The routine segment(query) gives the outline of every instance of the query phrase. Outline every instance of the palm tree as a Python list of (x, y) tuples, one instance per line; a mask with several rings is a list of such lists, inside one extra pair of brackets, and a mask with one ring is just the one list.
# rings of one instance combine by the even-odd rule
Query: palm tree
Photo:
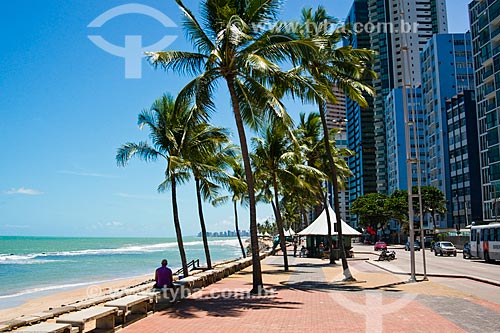
[(171, 192), (174, 223), (184, 276), (188, 276), (188, 270), (186, 256), (184, 248), (181, 227), (178, 214), (177, 195), (177, 184), (186, 181), (189, 175), (185, 167), (179, 162), (182, 157), (182, 152), (189, 127), (198, 121), (197, 113), (187, 104), (181, 103), (176, 104), (174, 98), (166, 93), (163, 97), (155, 101), (149, 110), (145, 110), (140, 113), (138, 119), (138, 124), (141, 130), (144, 126), (149, 127), (152, 146), (146, 142), (132, 143), (126, 143), (119, 148), (116, 157), (118, 166), (125, 166), (132, 157), (137, 157), (147, 162), (154, 161), (160, 158), (164, 159), (167, 163), (167, 168), (165, 172), (165, 179), (158, 187), (159, 192), (166, 191), (170, 186)]
[[(346, 95), (362, 106), (366, 106), (365, 94), (373, 94), (373, 89), (364, 83), (365, 79), (374, 75), (369, 66), (372, 59), (372, 52), (367, 50), (354, 49), (350, 46), (342, 47), (337, 46), (347, 34), (339, 30), (331, 31), (327, 29), (308, 29), (311, 23), (319, 27), (324, 26), (324, 22), (333, 22), (333, 18), (327, 14), (325, 9), (321, 6), (313, 13), (312, 9), (303, 9), (301, 22), (304, 28), (300, 30), (303, 39), (315, 41), (320, 49), (320, 55), (316, 57), (302, 57), (299, 66), (292, 71), (297, 72), (307, 72), (315, 85), (314, 89), (302, 95), (318, 104), (323, 130), (323, 136), (326, 154), (330, 168), (330, 179), (333, 188), (334, 206), (337, 221), (341, 221), (339, 200), (337, 172), (331, 147), (328, 141), (330, 137), (326, 119), (326, 102), (335, 103), (336, 99), (333, 90), (335, 86), (345, 91)], [(340, 252), (345, 280), (355, 280), (350, 272), (346, 258), (343, 242), (342, 225), (338, 222), (337, 227)], [(290, 87), (296, 92), (297, 87)]]
[(237, 1), (219, 0), (206, 0), (201, 3), (201, 25), (194, 15), (180, 0), (175, 0), (184, 14), (184, 29), (198, 52), (169, 51), (148, 53), (150, 60), (154, 66), (160, 66), (164, 69), (197, 76), (180, 92), (181, 100), (190, 100), (194, 95), (199, 109), (214, 110), (213, 94), (219, 80), (223, 80), (228, 89), (239, 137), (247, 184), (250, 215), (250, 226), (253, 263), (253, 283), (252, 294), (263, 290), (257, 233), (255, 190), (244, 123), (258, 129), (261, 120), (271, 117), (287, 122), (290, 120), (281, 102), (269, 88), (275, 83), (297, 80), (297, 85), (304, 80), (298, 75), (282, 73), (278, 64), (282, 61), (297, 57), (312, 57), (317, 51), (317, 47), (309, 41), (292, 38), (289, 32), (258, 29), (274, 21), (281, 4), (281, 0), (241, 0)]
[(216, 205), (223, 203), (231, 199), (233, 203), (234, 216), (235, 222), (235, 229), (239, 243), (242, 253), (243, 258), (246, 258), (246, 252), (242, 242), (239, 230), (239, 224), (237, 204), (239, 201), (242, 205), (247, 203), (245, 193), (248, 193), (246, 184), (245, 179), (245, 173), (240, 161), (241, 157), (238, 156), (229, 161), (228, 165), (229, 164), (232, 171), (230, 175), (221, 181), (226, 185), (226, 186), (231, 194), (230, 196), (224, 196), (214, 199), (212, 203)]
[[(284, 270), (289, 271), (283, 222), (279, 206), (278, 172), (287, 172), (287, 159), (289, 156), (288, 145), (284, 130), (278, 126), (270, 126), (263, 130), (263, 138), (252, 138), (254, 145), (254, 153), (252, 156), (252, 161), (254, 165), (256, 179), (259, 179), (260, 184), (263, 191), (268, 193), (267, 197), (271, 196), (270, 200), (275, 216), (278, 230), (280, 245), (283, 254)], [(271, 197), (274, 193), (274, 198)]]
[(195, 130), (191, 131), (190, 140), (186, 141), (186, 145), (184, 151), (184, 160), (186, 165), (192, 172), (194, 177), (196, 189), (198, 211), (203, 242), (207, 266), (208, 270), (212, 268), (210, 253), (203, 210), (203, 201), (217, 197), (219, 187), (216, 180), (221, 177), (226, 166), (226, 162), (228, 158), (234, 156), (234, 150), (232, 146), (228, 145), (229, 140), (227, 131), (221, 128), (218, 128), (206, 123), (202, 123), (195, 126)]
[[(328, 173), (330, 166), (326, 153), (321, 117), (318, 113), (308, 113), (307, 120), (304, 113), (300, 114), (300, 121), (296, 133), (305, 157), (307, 165), (314, 167)], [(351, 174), (343, 157), (349, 156), (350, 152), (346, 149), (340, 149), (335, 146), (334, 132), (328, 142), (333, 155), (334, 165), (337, 172), (337, 181), (339, 185), (343, 185), (347, 179)], [(322, 186), (323, 179), (315, 179), (317, 189), (316, 194), (317, 203), (321, 204), (325, 210), (327, 220), (328, 238), (330, 241), (333, 232), (332, 228), (331, 217), (329, 213), (328, 190)], [(334, 264), (334, 253), (330, 250), (330, 263)]]
[(297, 151), (294, 150), (295, 146), (289, 135), (289, 131), (281, 125), (271, 123), (262, 129), (261, 133), (261, 137), (253, 138), (254, 152), (252, 156), (256, 177), (259, 181), (263, 192), (267, 194), (274, 210), (280, 241), (280, 246), (283, 253), (285, 271), (289, 271), (286, 247), (286, 242), (284, 234), (284, 228), (279, 197), (283, 188), (289, 187), (303, 183), (300, 176), (303, 174), (309, 174), (318, 176), (322, 176), (321, 172), (314, 168), (304, 165), (302, 159), (297, 157)]
[[(321, 121), (319, 114), (315, 112), (307, 113), (307, 119), (305, 113), (301, 113), (299, 116), (299, 122), (295, 134), (301, 149), (305, 162), (309, 166), (314, 167), (319, 169), (323, 169), (322, 162), (322, 157), (324, 149), (323, 145)], [(301, 196), (310, 199), (306, 201), (311, 209), (320, 205), (324, 205), (323, 199), (322, 179), (315, 179), (308, 181), (314, 183), (316, 190), (305, 197), (303, 192)], [(301, 208), (305, 219), (307, 219), (304, 208)], [(327, 222), (330, 226), (331, 224), (328, 213), (327, 218)]]

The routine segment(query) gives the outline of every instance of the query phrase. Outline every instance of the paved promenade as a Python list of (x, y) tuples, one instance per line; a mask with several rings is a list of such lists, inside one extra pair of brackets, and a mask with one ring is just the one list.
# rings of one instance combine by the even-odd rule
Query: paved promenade
[(500, 332), (500, 304), (475, 297), (456, 288), (452, 288), (433, 280), (407, 284), (405, 276), (391, 274), (363, 261), (350, 261), (350, 268), (358, 283), (343, 284), (341, 264), (330, 266), (324, 260), (289, 257), (291, 272), (285, 273), (282, 269), (282, 256), (273, 256), (265, 259), (262, 266), (264, 282), (267, 288), (274, 290), (273, 294), (268, 296), (250, 297), (246, 293), (251, 287), (251, 267), (222, 280), (198, 292), (169, 308), (158, 312), (121, 330), (121, 333), (144, 332), (293, 332), (306, 330), (315, 332)]

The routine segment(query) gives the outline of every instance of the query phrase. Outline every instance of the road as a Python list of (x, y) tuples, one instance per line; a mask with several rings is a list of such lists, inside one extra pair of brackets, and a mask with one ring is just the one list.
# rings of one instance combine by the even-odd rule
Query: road
[[(426, 251), (427, 274), (441, 274), (461, 276), (463, 277), (472, 276), (493, 281), (500, 283), (500, 262), (492, 263), (487, 263), (482, 260), (471, 260), (463, 259), (462, 253), (458, 253), (457, 257), (435, 256), (434, 252)], [(469, 294), (484, 300), (498, 304), (500, 304), (500, 287), (490, 284), (469, 279), (459, 278), (440, 277), (430, 276), (430, 280), (446, 286)], [(384, 261), (376, 261), (378, 254), (373, 251), (373, 246), (361, 245), (354, 245), (355, 257), (368, 257), (370, 262), (396, 273), (410, 273), (410, 252), (403, 249), (389, 249), (395, 251), (397, 259), (390, 262)], [(422, 255), (422, 251), (415, 251), (416, 273), (423, 274)]]
[[(458, 253), (456, 257), (451, 256), (447, 257), (436, 256), (427, 249), (425, 252), (426, 258), (427, 274), (448, 274), (466, 276), (473, 276), (494, 281), (500, 284), (500, 263), (487, 263), (482, 260), (477, 260), (463, 259), (462, 254)], [(405, 273), (410, 273), (410, 252), (403, 249), (395, 249), (397, 260), (389, 262), (376, 262), (381, 266), (389, 269), (395, 272)], [(422, 255), (422, 251), (415, 251), (416, 273), (423, 273)], [(355, 245), (354, 252), (373, 252), (373, 246), (363, 245)], [(371, 260), (374, 260), (378, 257), (375, 254), (369, 255)]]

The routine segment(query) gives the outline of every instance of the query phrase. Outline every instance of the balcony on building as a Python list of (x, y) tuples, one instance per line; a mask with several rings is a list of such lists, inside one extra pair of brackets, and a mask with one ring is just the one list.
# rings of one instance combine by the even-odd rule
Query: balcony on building
[(496, 27), (496, 29), (492, 30), (491, 35), (491, 39), (492, 41), (496, 41), (500, 40), (500, 27)]
[(493, 66), (488, 66), (488, 67), (483, 70), (485, 70), (483, 74), (482, 75), (482, 80), (485, 81), (490, 78), (492, 79), (493, 77), (494, 71)]

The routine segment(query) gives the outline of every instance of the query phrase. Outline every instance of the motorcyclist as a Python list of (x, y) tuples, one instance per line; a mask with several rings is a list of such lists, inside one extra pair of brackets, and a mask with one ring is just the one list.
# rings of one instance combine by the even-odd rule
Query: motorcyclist
[(396, 259), (394, 250), (389, 252), (387, 249), (383, 249), (382, 252), (381, 252), (378, 260), (381, 261), (386, 260), (390, 261), (391, 260)]

